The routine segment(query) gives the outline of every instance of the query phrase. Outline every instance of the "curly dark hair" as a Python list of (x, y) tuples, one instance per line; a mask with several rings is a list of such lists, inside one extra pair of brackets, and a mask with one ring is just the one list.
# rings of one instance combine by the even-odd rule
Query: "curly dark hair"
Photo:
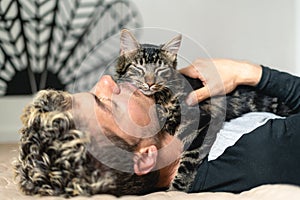
[[(42, 90), (36, 96), (30, 104), (26, 106), (21, 117), (23, 125), (21, 129), (20, 150), (19, 158), (15, 166), (15, 172), (21, 191), (28, 195), (46, 195), (70, 197), (71, 196), (83, 195), (87, 196), (104, 193), (118, 196), (130, 194), (144, 194), (153, 191), (158, 180), (159, 172), (155, 171), (143, 176), (138, 176), (134, 173), (122, 172), (104, 165), (89, 152), (87, 145), (91, 141), (85, 132), (77, 129), (70, 111), (72, 104), (72, 95), (66, 92), (53, 90)], [(127, 162), (128, 166), (132, 164), (133, 158), (128, 158), (125, 160), (113, 154), (108, 147), (103, 147), (102, 153), (109, 157), (115, 158), (113, 162)], [(134, 151), (135, 147), (130, 145), (120, 138), (112, 138), (115, 144), (124, 149), (130, 151)]]

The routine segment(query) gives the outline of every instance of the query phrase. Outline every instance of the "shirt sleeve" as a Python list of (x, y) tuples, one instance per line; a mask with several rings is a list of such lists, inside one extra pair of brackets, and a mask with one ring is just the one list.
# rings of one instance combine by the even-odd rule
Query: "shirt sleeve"
[(277, 97), (293, 110), (294, 113), (299, 113), (300, 111), (300, 78), (284, 72), (280, 72), (276, 70), (268, 68), (269, 67), (262, 66), (263, 71), (262, 73), (262, 77), (260, 81), (256, 87), (264, 93), (271, 96)]

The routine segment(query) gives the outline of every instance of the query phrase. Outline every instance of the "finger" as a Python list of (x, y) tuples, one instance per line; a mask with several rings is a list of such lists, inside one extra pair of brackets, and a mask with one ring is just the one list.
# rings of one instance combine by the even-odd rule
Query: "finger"
[(187, 98), (186, 101), (187, 104), (191, 106), (192, 106), (210, 97), (210, 93), (207, 87), (205, 86), (201, 88), (190, 93)]
[(199, 75), (197, 71), (193, 65), (190, 65), (186, 67), (179, 70), (180, 73), (187, 76), (191, 78), (194, 78), (195, 79), (199, 77)]

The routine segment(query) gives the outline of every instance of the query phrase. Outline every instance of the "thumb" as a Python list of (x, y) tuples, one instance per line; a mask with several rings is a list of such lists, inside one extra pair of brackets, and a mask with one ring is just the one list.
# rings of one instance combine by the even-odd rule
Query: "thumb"
[(186, 103), (191, 106), (192, 106), (210, 97), (210, 93), (208, 87), (206, 86), (203, 87), (190, 93), (186, 99)]

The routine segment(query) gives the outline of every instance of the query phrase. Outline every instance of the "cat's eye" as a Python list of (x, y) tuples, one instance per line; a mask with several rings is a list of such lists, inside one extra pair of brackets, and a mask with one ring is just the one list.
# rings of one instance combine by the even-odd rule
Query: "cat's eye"
[(141, 65), (137, 65), (133, 63), (128, 67), (131, 69), (131, 70), (137, 73), (142, 76), (146, 75), (145, 74), (144, 70)]
[(161, 68), (157, 68), (155, 71), (155, 73), (159, 76), (166, 77), (167, 75), (170, 71), (170, 69), (165, 67)]

